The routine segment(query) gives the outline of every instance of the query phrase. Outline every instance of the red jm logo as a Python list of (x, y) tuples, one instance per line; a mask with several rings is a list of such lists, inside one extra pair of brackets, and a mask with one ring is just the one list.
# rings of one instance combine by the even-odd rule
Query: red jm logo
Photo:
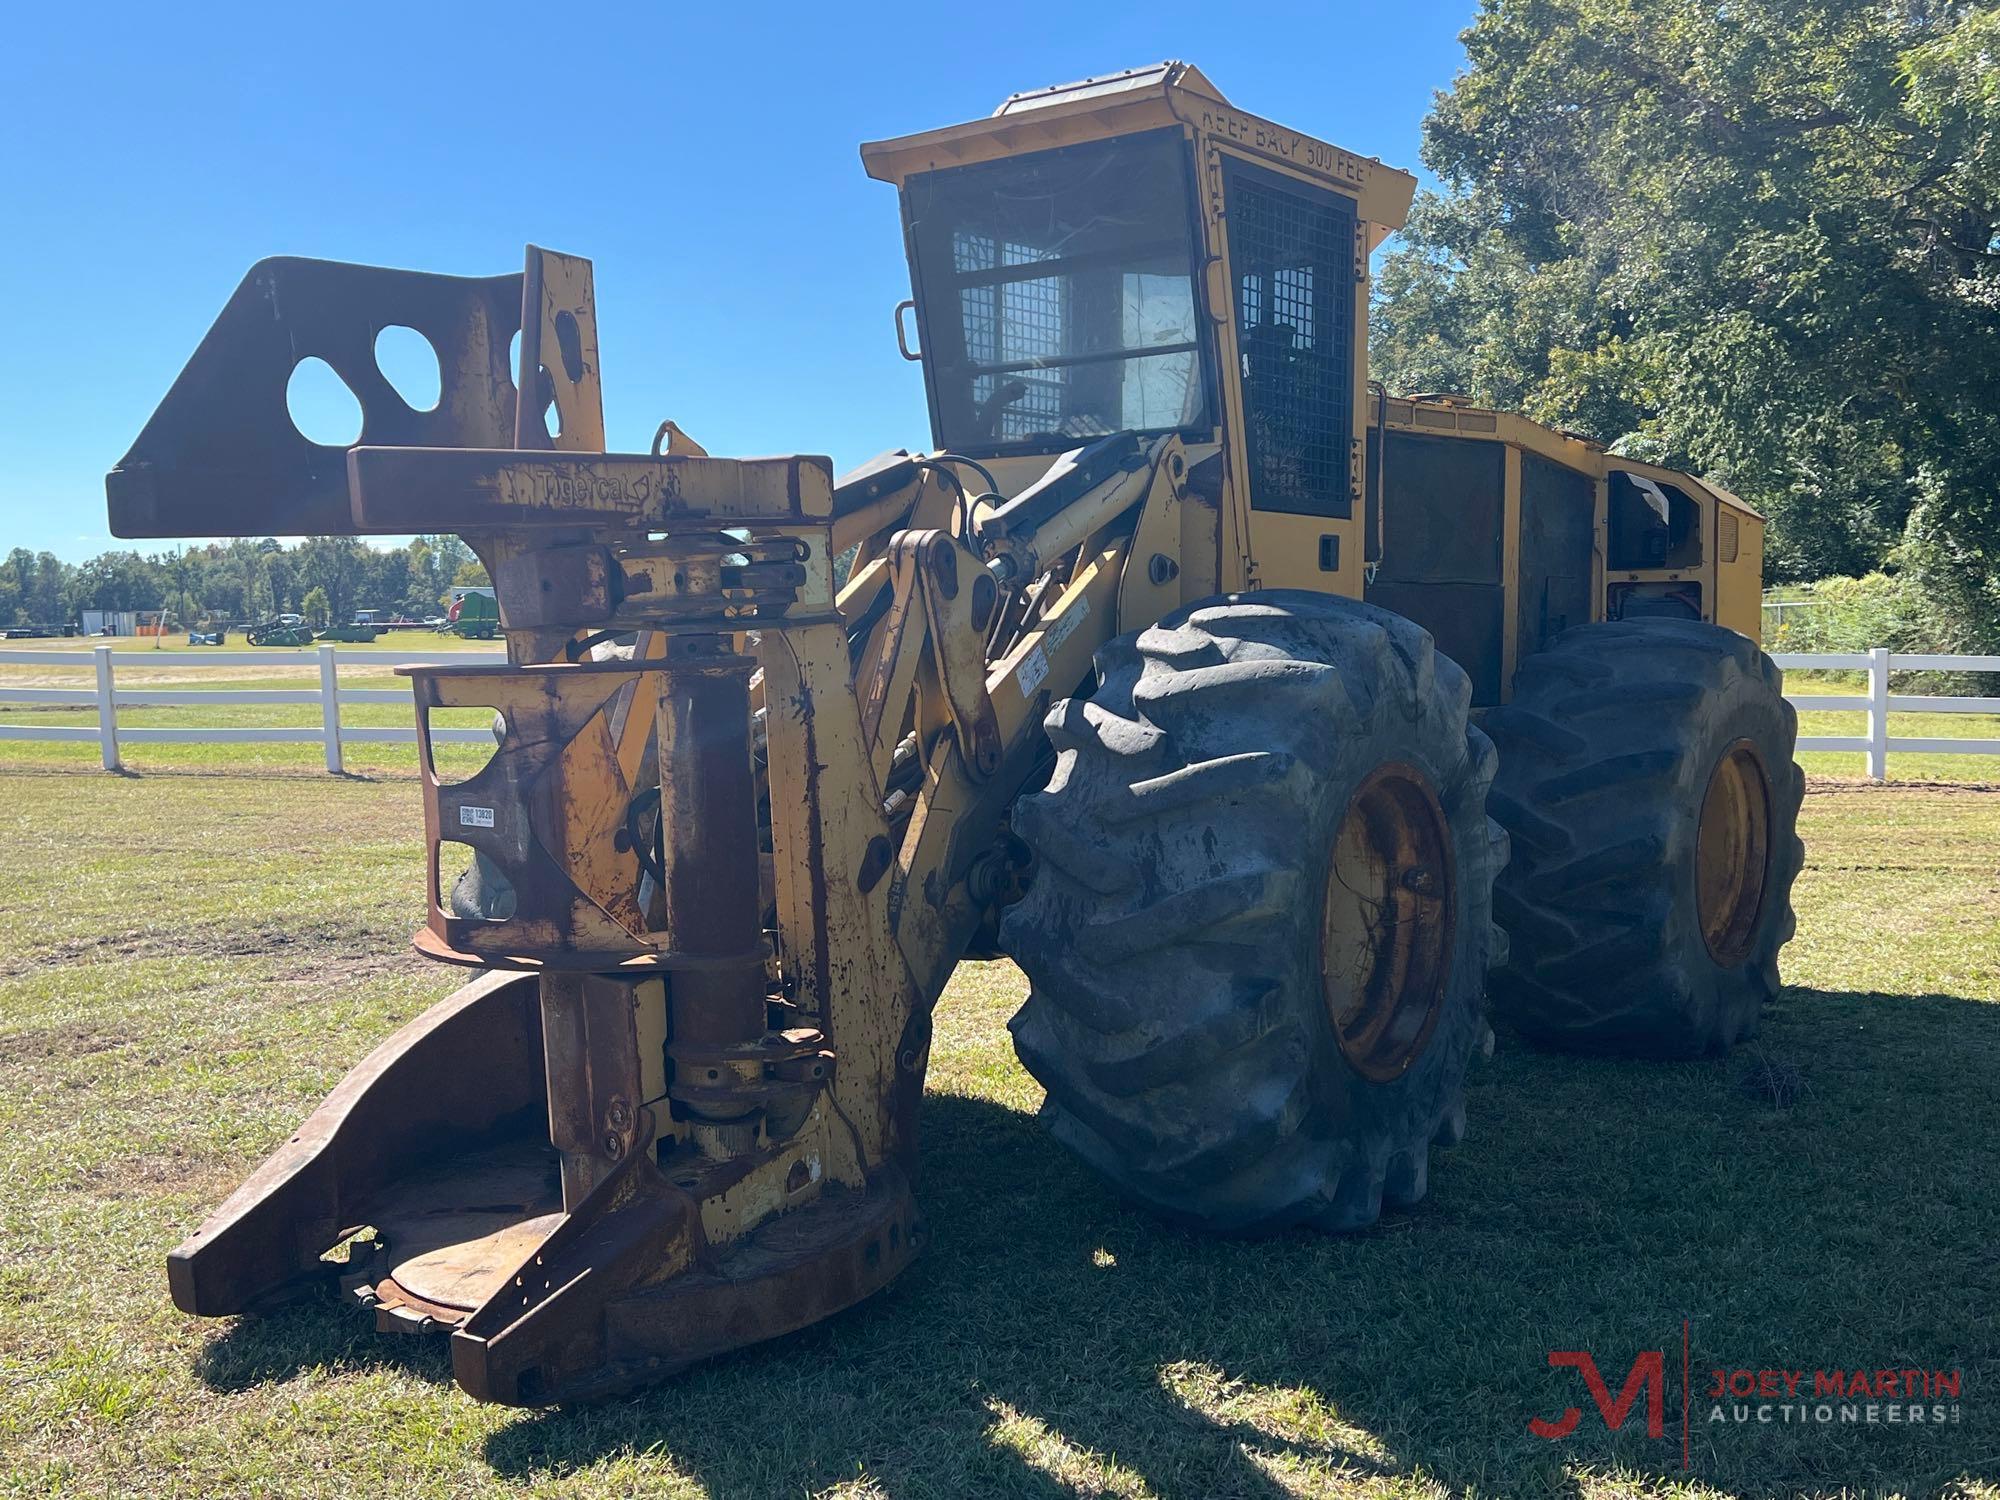
[[(1664, 1358), (1662, 1350), (1642, 1351), (1635, 1359), (1615, 1402), (1592, 1354), (1586, 1351), (1550, 1351), (1547, 1358), (1551, 1368), (1578, 1368), (1608, 1429), (1615, 1431), (1623, 1425), (1642, 1389), (1647, 1392), (1647, 1433), (1653, 1439), (1664, 1436)], [(1550, 1441), (1567, 1437), (1578, 1427), (1582, 1414), (1579, 1408), (1569, 1407), (1555, 1422), (1531, 1417), (1529, 1431)]]

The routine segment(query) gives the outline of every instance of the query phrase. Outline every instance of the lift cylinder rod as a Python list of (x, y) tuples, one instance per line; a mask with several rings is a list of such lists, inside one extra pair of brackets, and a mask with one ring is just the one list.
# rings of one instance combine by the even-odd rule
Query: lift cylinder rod
[[(756, 791), (751, 755), (749, 682), (755, 661), (729, 653), (726, 638), (678, 636), (673, 642), (658, 711), (664, 927), (670, 970), (668, 983), (671, 1045), (675, 1053), (759, 1044), (767, 1030), (766, 985), (759, 878)], [(697, 1119), (741, 1122), (759, 1107), (754, 1093), (736, 1102), (725, 1097), (732, 1083), (762, 1078), (760, 1064), (719, 1060), (674, 1083), (697, 1097), (683, 1102)]]

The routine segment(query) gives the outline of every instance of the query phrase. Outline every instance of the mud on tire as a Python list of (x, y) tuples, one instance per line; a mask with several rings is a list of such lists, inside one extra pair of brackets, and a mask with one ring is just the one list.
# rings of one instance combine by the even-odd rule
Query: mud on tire
[[(1098, 652), (1096, 694), (1056, 704), (1046, 724), (1060, 757), (1050, 787), (1017, 803), (1014, 827), (1039, 856), (1035, 883), (1004, 920), (1001, 939), (1031, 979), (1031, 994), (1011, 1024), (1018, 1056), (1048, 1092), (1042, 1116), (1057, 1139), (1135, 1198), (1172, 1217), (1219, 1232), (1255, 1232), (1302, 1222), (1340, 1231), (1374, 1223), (1384, 1202), (1407, 1205), (1424, 1195), (1430, 1143), (1454, 1144), (1463, 1130), (1463, 1073), (1482, 1025), (1479, 1003), (1493, 943), (1489, 892), (1506, 840), (1483, 810), (1495, 759), (1487, 737), (1468, 724), (1469, 680), (1413, 622), (1362, 603), (1315, 594), (1275, 591), (1203, 601)], [(1399, 827), (1407, 810), (1416, 854), (1369, 864), (1374, 832)]]
[(1577, 1050), (1660, 1057), (1714, 1054), (1755, 1033), (1763, 1003), (1779, 990), (1778, 953), (1795, 929), (1790, 892), (1804, 857), (1795, 827), (1805, 779), (1794, 761), (1797, 716), (1782, 696), (1782, 673), (1754, 643), (1736, 632), (1700, 622), (1659, 619), (1601, 623), (1572, 629), (1522, 665), (1512, 702), (1483, 719), (1501, 755), (1489, 807), (1512, 837), (1513, 860), (1495, 888), (1496, 918), (1509, 934), (1511, 958), (1493, 977), (1494, 1010), (1544, 1042)]

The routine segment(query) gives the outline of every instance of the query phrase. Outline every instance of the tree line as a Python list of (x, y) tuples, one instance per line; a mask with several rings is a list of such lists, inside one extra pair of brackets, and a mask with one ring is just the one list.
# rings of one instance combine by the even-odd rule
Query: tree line
[(1616, 451), (1712, 476), (1771, 518), (1766, 572), (1775, 582), (1888, 572), (1968, 650), (2000, 644), (2000, 7), (1945, 0), (1485, 0), (1464, 39), (1469, 63), (1428, 115), (1422, 156), (1443, 190), (1420, 195), (1408, 230), (1377, 276), (1370, 331), (1375, 367), (1394, 391), (1458, 391), (1611, 442)]
[(419, 536), (398, 550), (377, 549), (351, 537), (310, 537), (289, 548), (275, 539), (243, 539), (145, 555), (130, 550), (108, 551), (74, 566), (48, 553), (15, 547), (0, 564), (0, 627), (74, 625), (83, 610), (168, 611), (182, 627), (204, 619), (252, 624), (283, 612), (299, 612), (316, 624), (346, 622), (360, 609), (390, 610), (418, 620), (441, 613), (453, 585), (486, 583), (486, 573), (463, 542), (454, 536)]

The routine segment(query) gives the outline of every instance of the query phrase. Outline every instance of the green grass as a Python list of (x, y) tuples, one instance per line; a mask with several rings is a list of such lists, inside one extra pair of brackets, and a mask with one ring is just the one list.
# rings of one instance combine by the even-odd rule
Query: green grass
[[(1126, 1206), (1044, 1136), (1003, 1028), (1024, 984), (1008, 964), (965, 964), (939, 1007), (918, 1191), (934, 1233), (925, 1255), (885, 1296), (814, 1329), (603, 1407), (536, 1413), (478, 1406), (451, 1387), (442, 1345), (387, 1336), (328, 1299), (255, 1321), (196, 1322), (166, 1299), (162, 1256), (380, 1038), (454, 982), (407, 951), (420, 893), (417, 787), (406, 781), (42, 773), (9, 774), (0, 819), (0, 1493), (1026, 1496), (2000, 1494), (2000, 1112), (1993, 1085), (2000, 1068), (2000, 792), (1817, 785), (1805, 808), (1809, 850), (1787, 980), (1758, 1046), (1710, 1063), (1642, 1065), (1552, 1057), (1507, 1036), (1470, 1079), (1468, 1140), (1434, 1158), (1429, 1199), (1365, 1235), (1224, 1242), (1183, 1235)], [(1692, 1472), (1681, 1471), (1679, 1338), (1690, 1322), (1698, 1387), (1708, 1366), (1961, 1368), (1966, 1390), (1953, 1428), (1709, 1428), (1697, 1403)], [(1667, 1352), (1669, 1437), (1607, 1433), (1575, 1375), (1547, 1367), (1549, 1349), (1592, 1349), (1615, 1388), (1636, 1351)], [(1804, 1090), (1788, 1109), (1746, 1084), (1760, 1058), (1798, 1069)], [(1575, 1404), (1585, 1419), (1562, 1443), (1531, 1437), (1526, 1422)]]

